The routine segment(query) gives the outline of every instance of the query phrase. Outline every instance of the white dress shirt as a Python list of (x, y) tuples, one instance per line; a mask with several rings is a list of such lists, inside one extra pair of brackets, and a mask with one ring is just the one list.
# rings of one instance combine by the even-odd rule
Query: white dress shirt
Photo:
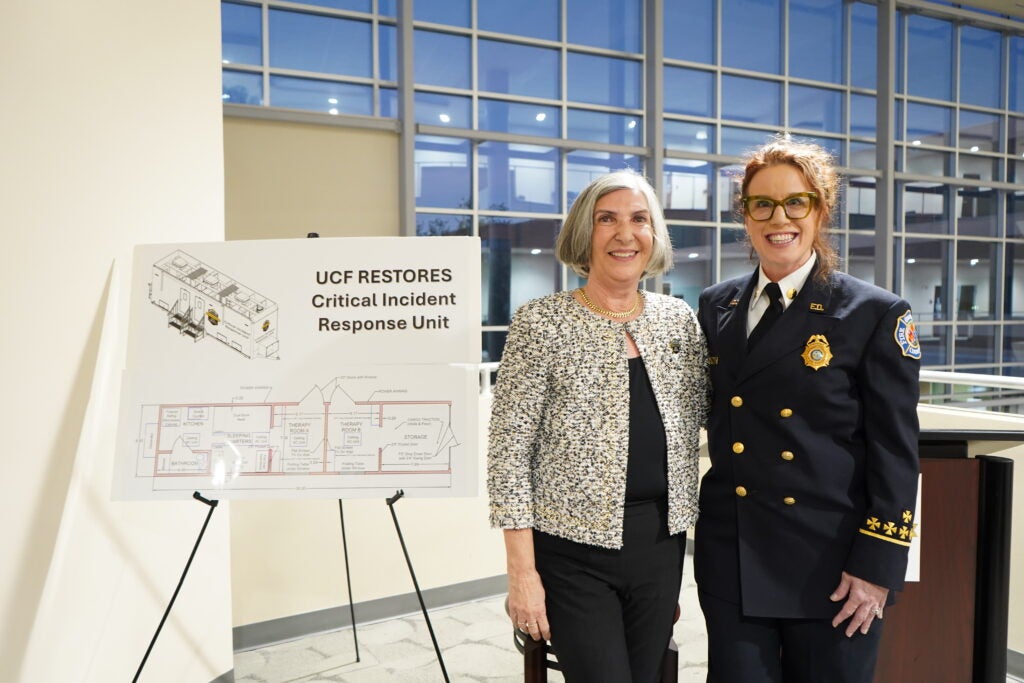
[[(816, 261), (816, 253), (812, 251), (810, 257), (805, 263), (792, 273), (779, 280), (778, 284), (783, 295), (782, 300), (783, 312), (787, 309), (792, 300), (804, 285)], [(746, 329), (748, 338), (769, 305), (768, 297), (764, 293), (765, 286), (771, 281), (760, 266), (758, 267), (759, 277), (757, 285), (751, 297)]]

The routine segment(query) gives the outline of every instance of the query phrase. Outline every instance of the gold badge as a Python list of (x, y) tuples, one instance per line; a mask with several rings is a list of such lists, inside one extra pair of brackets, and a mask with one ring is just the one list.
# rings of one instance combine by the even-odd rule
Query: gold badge
[(808, 340), (801, 356), (804, 361), (805, 365), (815, 370), (828, 366), (833, 356), (830, 349), (829, 344), (824, 335), (812, 335)]
[(707, 360), (707, 364), (710, 366), (717, 366), (719, 363), (719, 357), (717, 356), (708, 356)]

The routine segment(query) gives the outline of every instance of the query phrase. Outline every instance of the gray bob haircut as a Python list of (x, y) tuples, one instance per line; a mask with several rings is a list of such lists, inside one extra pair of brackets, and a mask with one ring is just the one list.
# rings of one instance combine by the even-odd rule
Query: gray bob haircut
[(645, 178), (634, 171), (626, 169), (605, 174), (592, 181), (577, 197), (572, 205), (556, 241), (556, 254), (561, 263), (571, 267), (580, 277), (589, 277), (595, 207), (600, 198), (612, 192), (623, 189), (640, 191), (645, 197), (652, 222), (653, 234), (652, 253), (642, 275), (644, 279), (665, 273), (672, 268), (672, 247), (661, 206), (654, 190)]

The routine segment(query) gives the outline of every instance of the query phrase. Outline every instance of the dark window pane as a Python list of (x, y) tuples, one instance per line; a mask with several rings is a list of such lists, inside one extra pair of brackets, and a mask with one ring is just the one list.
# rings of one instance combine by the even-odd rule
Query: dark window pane
[(471, 88), (470, 57), (471, 46), (469, 37), (422, 30), (415, 30), (415, 82), (419, 85), (431, 85), (467, 89)]
[(904, 219), (904, 231), (909, 232), (943, 234), (952, 234), (951, 222), (947, 205), (948, 188), (942, 184), (910, 182), (903, 184), (902, 191), (897, 196)]
[(493, 217), (482, 216), (480, 220), (482, 295), (482, 316), (484, 325), (508, 325), (513, 313), (526, 301), (558, 291), (560, 286), (561, 267), (554, 255), (554, 244), (559, 228), (559, 220), (548, 219)]
[(710, 204), (711, 196), (711, 186), (714, 176), (712, 166), (708, 162), (693, 160), (669, 159), (664, 163), (664, 209), (666, 218), (672, 220), (701, 221), (710, 221), (714, 219)]
[[(1008, 193), (1007, 202), (1007, 237), (1012, 238), (1024, 238), (1024, 191), (1017, 191), (1012, 193)], [(1023, 246), (1020, 252), (1024, 258), (1024, 247)], [(1021, 276), (1024, 279), (1024, 270), (1020, 270)]]
[(850, 49), (851, 57), (850, 61), (851, 85), (857, 87), (875, 89), (877, 81), (877, 7), (873, 4), (855, 3), (851, 9), (851, 45)]
[[(1020, 283), (1024, 277), (1024, 244), (1010, 242), (1005, 245), (1006, 255), (1005, 262), (1004, 289), (1005, 302), (1004, 307), (1004, 319), (1024, 319), (1024, 288), (1021, 288)], [(1024, 342), (1024, 327), (1016, 328), (1014, 334), (1018, 341)], [(1024, 345), (1021, 345), (1018, 360), (1024, 361)], [(1024, 218), (1019, 212), (1018, 218)], [(1020, 231), (1024, 226), (1018, 225)]]
[(952, 108), (927, 105), (910, 102), (906, 108), (907, 123), (906, 140), (914, 144), (939, 145), (946, 146), (951, 144), (952, 134)]
[(852, 234), (848, 236), (849, 253), (845, 263), (845, 271), (858, 279), (875, 284), (875, 251), (874, 236)]
[(335, 115), (340, 114), (352, 114), (369, 116), (373, 114), (373, 91), (371, 86), (333, 82), (329, 81), (279, 76), (270, 76), (270, 101), (272, 106), (323, 112)]
[[(960, 323), (955, 326), (956, 332), (954, 362), (958, 365), (989, 363), (995, 362), (998, 327), (991, 325), (967, 324)], [(960, 290), (962, 294), (967, 286), (961, 285)], [(970, 372), (977, 373), (980, 369), (969, 369)]]
[(306, 4), (336, 9), (348, 10), (369, 13), (371, 10), (371, 0), (300, 0), (302, 4)]
[(664, 109), (666, 113), (670, 113), (708, 117), (714, 116), (714, 74), (706, 71), (669, 67), (664, 68)]
[(262, 65), (261, 10), (257, 7), (227, 3), (221, 3), (222, 59), (225, 64), (239, 64)]
[(876, 180), (871, 177), (851, 177), (848, 181), (848, 185), (845, 192), (845, 206), (848, 213), (850, 230), (876, 230)]
[(560, 55), (558, 50), (533, 47), (491, 40), (480, 39), (478, 43), (479, 67), (479, 90), (509, 94), (556, 99), (560, 97)]
[(666, 58), (685, 60), (709, 64), (714, 64), (714, 0), (685, 0), (685, 2), (664, 2), (664, 52)]
[(478, 127), (481, 130), (550, 137), (561, 137), (561, 108), (535, 104), (517, 103), (495, 100), (480, 99)]
[(776, 74), (781, 73), (781, 48), (782, 42), (781, 3), (776, 0), (721, 0), (722, 20), (722, 66)]
[(488, 142), (479, 145), (479, 205), (482, 209), (500, 211), (558, 212), (559, 208), (560, 187), (559, 182), (559, 155), (556, 149), (519, 144)]
[(996, 311), (995, 304), (995, 294), (998, 260), (998, 245), (994, 243), (965, 240), (961, 240), (956, 243), (957, 272), (956, 277), (956, 319), (963, 320), (994, 319)]
[(371, 24), (367, 22), (270, 9), (270, 67), (366, 77), (372, 77)]
[[(1008, 133), (1007, 150), (1009, 154), (1019, 160), (1024, 158), (1024, 118), (1009, 117), (1008, 122)], [(1024, 181), (1024, 174), (1018, 174), (1011, 178), (1011, 182), (1020, 182)]]
[(734, 76), (722, 75), (722, 118), (731, 120), (772, 125), (781, 125), (781, 84), (777, 82)]
[(714, 250), (714, 229), (701, 227), (671, 225), (669, 231), (674, 253), (674, 268), (663, 276), (663, 282), (667, 290), (666, 293), (686, 301), (695, 309), (702, 290), (713, 283)]
[[(1003, 363), (1019, 363), (1024, 362), (1024, 326), (1020, 325), (1011, 325), (1009, 324), (1004, 326), (1003, 331), (1004, 340)], [(1016, 376), (1024, 376), (1024, 366), (1011, 369), (1004, 369), (1004, 374)]]
[(842, 93), (834, 90), (793, 85), (789, 90), (790, 127), (812, 129), (830, 132), (842, 133), (843, 107)]
[(1010, 44), (1010, 68), (1009, 99), (1007, 107), (1011, 110), (1017, 112), (1024, 111), (1024, 37), (1014, 36), (1009, 38)]
[(774, 135), (771, 131), (755, 130), (723, 126), (721, 132), (721, 154), (736, 156), (740, 156), (765, 143)]
[(379, 47), (378, 51), (379, 67), (379, 78), (389, 81), (397, 81), (397, 32), (395, 26), (385, 25), (379, 25)]
[(258, 74), (234, 71), (224, 70), (222, 76), (222, 101), (231, 104), (263, 105), (262, 83), (262, 76)]
[(994, 237), (998, 236), (997, 216), (1000, 212), (998, 192), (990, 188), (963, 187), (958, 189), (957, 193), (958, 217), (958, 234), (964, 235)]
[(558, 0), (517, 0), (513, 3), (506, 0), (477, 0), (477, 24), (479, 29), (484, 30), (551, 40), (560, 40), (560, 4)]
[[(481, 362), (499, 362), (500, 360), (507, 337), (507, 331), (488, 331), (482, 333), (482, 357)], [(496, 372), (492, 377), (496, 377)]]
[(577, 195), (591, 182), (603, 174), (624, 169), (640, 170), (640, 160), (636, 156), (616, 153), (589, 151), (572, 151), (567, 154), (566, 188), (570, 207)]
[(850, 105), (850, 134), (855, 136), (876, 137), (877, 108), (877, 99), (873, 96), (851, 94)]
[(627, 108), (637, 108), (641, 106), (641, 63), (636, 61), (570, 52), (568, 56), (568, 98), (573, 101)]
[(462, 27), (470, 27), (470, 0), (414, 0), (413, 11), (415, 20)]
[(472, 98), (459, 96), (435, 93), (415, 92), (415, 114), (416, 122), (421, 124), (447, 126), (455, 128), (472, 128)]
[(416, 172), (416, 206), (423, 207), (454, 208), (472, 208), (471, 197), (470, 166), (470, 145), (468, 141), (450, 138), (418, 136), (416, 140), (415, 160)]
[(472, 216), (464, 215), (442, 214), (416, 213), (416, 235), (421, 236), (468, 236), (472, 234)]
[(789, 13), (790, 39), (789, 71), (791, 76), (833, 83), (841, 83), (842, 78), (843, 14), (843, 0), (791, 0)]
[(960, 121), (958, 146), (962, 149), (967, 149), (972, 152), (983, 151), (999, 151), (1000, 125), (1001, 120), (999, 116), (985, 113), (962, 110), (960, 114)]
[(902, 295), (911, 304), (915, 320), (923, 322), (947, 320), (953, 319), (950, 313), (951, 300), (947, 284), (952, 282), (950, 258), (953, 242), (949, 240), (907, 238), (904, 242), (904, 269)]
[(642, 13), (642, 0), (567, 0), (567, 42), (603, 48), (636, 53), (641, 51)]
[(996, 108), (1000, 106), (1000, 91), (1002, 80), (1001, 37), (998, 32), (965, 25), (961, 30), (960, 75), (960, 102)]
[(669, 149), (684, 151), (690, 151), (706, 153), (711, 153), (714, 141), (714, 129), (712, 125), (666, 120), (664, 124), (664, 136), (665, 146)]
[(952, 100), (952, 81), (953, 61), (952, 52), (953, 28), (950, 22), (920, 15), (911, 15), (906, 17), (908, 27), (907, 66), (907, 85), (906, 90), (908, 94), (942, 100)]
[(571, 109), (568, 113), (568, 138), (596, 142), (637, 146), (641, 145), (641, 135), (642, 129), (640, 116), (631, 115), (609, 114), (599, 112)]

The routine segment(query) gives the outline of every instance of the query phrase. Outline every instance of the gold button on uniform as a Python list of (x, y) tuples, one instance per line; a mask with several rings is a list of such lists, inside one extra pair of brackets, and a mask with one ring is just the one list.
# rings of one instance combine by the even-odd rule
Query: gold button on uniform
[(743, 399), (739, 396), (733, 396), (731, 399), (731, 405), (734, 407), (741, 407), (743, 404)]
[(745, 497), (747, 494), (747, 490), (742, 486), (737, 486), (735, 490), (736, 494), (740, 497)]
[(787, 505), (792, 505), (796, 502), (795, 498), (791, 497), (784, 497), (783, 502)]
[(793, 412), (792, 410), (788, 408), (784, 408), (779, 413), (782, 418), (787, 418), (791, 416), (792, 416)]
[(744, 449), (744, 444), (741, 442), (735, 442), (732, 446), (733, 452), (737, 454), (743, 453)]
[(789, 451), (781, 451), (781, 458), (787, 461), (793, 460), (795, 456), (793, 452)]

